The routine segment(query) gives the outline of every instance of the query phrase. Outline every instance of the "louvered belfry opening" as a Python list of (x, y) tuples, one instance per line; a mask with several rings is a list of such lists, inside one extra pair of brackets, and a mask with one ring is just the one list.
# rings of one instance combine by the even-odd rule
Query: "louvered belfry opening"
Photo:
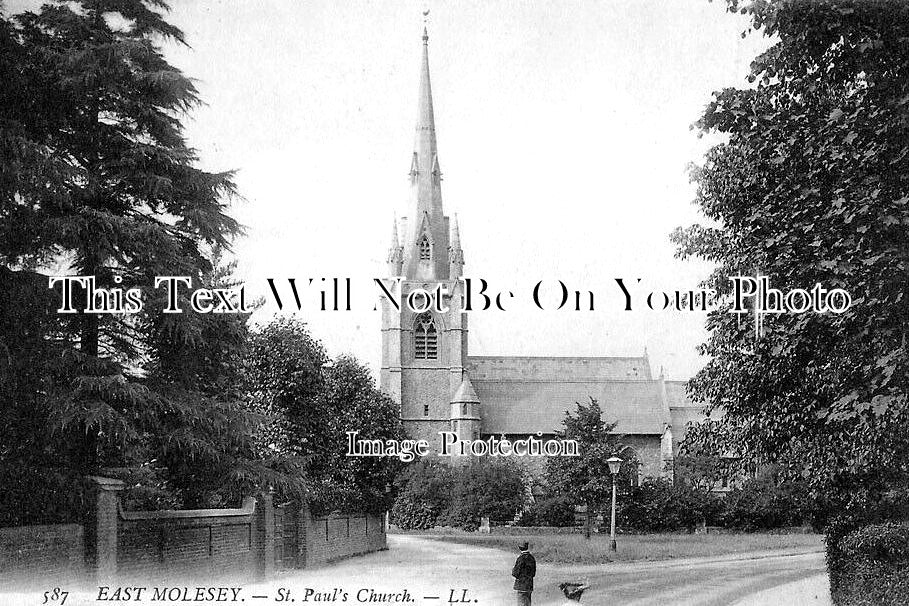
[(438, 359), (438, 334), (433, 320), (431, 314), (425, 313), (417, 317), (414, 327), (414, 357), (417, 359)]
[(431, 246), (428, 238), (424, 235), (420, 240), (418, 245), (419, 247), (419, 256), (420, 260), (431, 260)]

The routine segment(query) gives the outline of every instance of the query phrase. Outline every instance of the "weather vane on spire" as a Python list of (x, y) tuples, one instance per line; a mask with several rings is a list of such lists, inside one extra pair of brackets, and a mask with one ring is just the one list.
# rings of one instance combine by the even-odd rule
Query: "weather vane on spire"
[(422, 38), (425, 46), (428, 41), (428, 26), (430, 10), (427, 1), (424, 5), (424, 10), (422, 11), (423, 17), (423, 34)]

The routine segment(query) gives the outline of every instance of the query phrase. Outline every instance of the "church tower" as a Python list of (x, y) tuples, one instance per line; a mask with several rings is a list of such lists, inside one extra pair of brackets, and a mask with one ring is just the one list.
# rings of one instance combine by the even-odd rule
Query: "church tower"
[[(409, 215), (393, 222), (391, 243), (387, 258), (390, 277), (400, 277), (401, 309), (382, 298), (382, 362), (380, 374), (380, 387), (399, 403), (401, 419), (409, 437), (439, 445), (438, 431), (470, 427), (471, 433), (478, 422), (478, 402), (458, 402), (457, 411), (470, 409), (463, 419), (452, 419), (453, 398), (476, 400), (473, 389), (457, 394), (464, 380), (467, 355), (467, 316), (461, 311), (461, 285), (459, 280), (464, 262), (457, 222), (444, 215), (441, 191), (442, 176), (436, 138), (428, 55), (428, 33), (424, 27), (415, 141), (409, 172), (411, 195)], [(424, 311), (415, 311), (406, 304), (407, 296), (418, 289), (431, 293), (442, 292), (441, 300)]]

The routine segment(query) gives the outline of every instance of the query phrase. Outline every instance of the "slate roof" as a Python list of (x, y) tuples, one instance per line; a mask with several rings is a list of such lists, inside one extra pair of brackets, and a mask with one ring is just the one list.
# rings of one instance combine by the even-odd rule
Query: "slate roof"
[(539, 432), (550, 433), (563, 429), (562, 423), (566, 411), (575, 411), (577, 402), (586, 404), (592, 396), (598, 400), (607, 422), (617, 421), (616, 433), (661, 435), (670, 421), (669, 415), (662, 402), (660, 382), (655, 380), (639, 381), (603, 381), (589, 382), (482, 380), (474, 380), (474, 386), (480, 399), (483, 434), (527, 434)]
[(686, 393), (686, 381), (665, 381), (665, 385), (667, 397), (667, 403), (670, 408), (680, 407), (691, 408), (703, 408), (702, 404), (692, 402)]
[(452, 403), (479, 403), (480, 401), (469, 377), (465, 377), (457, 390), (451, 400)]
[(577, 402), (587, 404), (591, 396), (598, 400), (607, 422), (617, 421), (616, 433), (643, 435), (662, 435), (667, 425), (672, 425), (675, 442), (682, 440), (687, 422), (702, 418), (703, 405), (692, 403), (686, 394), (684, 381), (667, 381), (652, 378), (647, 355), (638, 357), (544, 357), (522, 356), (468, 356), (468, 374), (481, 403), (480, 408), (484, 434), (508, 434), (553, 433), (562, 429), (565, 411), (575, 411)]
[(546, 357), (524, 356), (468, 356), (469, 373), (472, 380), (512, 380), (559, 381), (652, 380), (649, 362), (647, 356), (633, 357)]

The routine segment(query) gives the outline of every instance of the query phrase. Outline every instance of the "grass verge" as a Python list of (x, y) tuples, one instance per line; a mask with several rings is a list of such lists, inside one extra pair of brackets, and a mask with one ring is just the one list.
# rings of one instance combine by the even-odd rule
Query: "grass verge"
[(526, 539), (537, 561), (556, 564), (595, 564), (616, 561), (622, 562), (660, 560), (679, 558), (716, 556), (760, 551), (807, 550), (823, 549), (822, 535), (812, 534), (681, 534), (625, 535), (617, 537), (617, 553), (611, 553), (609, 535), (595, 535), (588, 541), (581, 535), (537, 535), (517, 536), (457, 534), (453, 535), (422, 535), (426, 538), (438, 541), (501, 549), (517, 552), (517, 546)]

